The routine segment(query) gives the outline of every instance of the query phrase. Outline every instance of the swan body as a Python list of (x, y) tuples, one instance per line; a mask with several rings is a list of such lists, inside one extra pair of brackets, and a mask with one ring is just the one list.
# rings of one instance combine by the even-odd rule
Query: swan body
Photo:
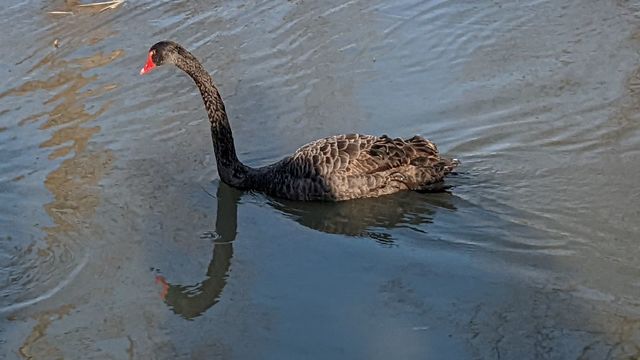
[(293, 154), (272, 165), (259, 168), (251, 168), (241, 163), (237, 157), (231, 131), (222, 99), (210, 76), (194, 56), (176, 42), (164, 41), (152, 46), (141, 74), (147, 73), (157, 66), (168, 63), (172, 63), (190, 75), (200, 90), (210, 122), (212, 138), (218, 171), (222, 181), (237, 188), (261, 191), (273, 196), (294, 200), (316, 200), (337, 201), (385, 195), (404, 190), (429, 190), (438, 185), (458, 165), (458, 161), (441, 157), (434, 143), (419, 136), (406, 139), (367, 135), (353, 134), (332, 136), (314, 141), (301, 147)]

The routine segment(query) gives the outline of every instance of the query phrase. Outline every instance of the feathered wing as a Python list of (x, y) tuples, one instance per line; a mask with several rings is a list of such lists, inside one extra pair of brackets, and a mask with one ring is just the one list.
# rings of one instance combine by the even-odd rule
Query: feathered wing
[[(297, 185), (290, 188), (289, 192), (306, 192), (309, 199), (320, 198), (338, 200), (382, 195), (405, 189), (418, 190), (427, 188), (432, 184), (439, 182), (456, 166), (457, 162), (440, 157), (436, 145), (418, 135), (405, 140), (399, 138), (393, 139), (385, 135), (380, 137), (368, 135), (350, 134), (330, 137), (318, 140), (303, 146), (282, 164), (281, 173), (290, 174), (288, 181), (297, 181)], [(290, 198), (297, 196), (286, 196)]]

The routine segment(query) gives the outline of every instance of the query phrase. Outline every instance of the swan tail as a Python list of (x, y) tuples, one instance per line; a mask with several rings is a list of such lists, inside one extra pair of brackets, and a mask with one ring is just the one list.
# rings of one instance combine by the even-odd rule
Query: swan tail
[(455, 168), (456, 168), (460, 165), (460, 161), (459, 160), (455, 158), (451, 159), (447, 159), (443, 158), (440, 160), (444, 163), (443, 167), (444, 175), (447, 175), (451, 173), (455, 173)]

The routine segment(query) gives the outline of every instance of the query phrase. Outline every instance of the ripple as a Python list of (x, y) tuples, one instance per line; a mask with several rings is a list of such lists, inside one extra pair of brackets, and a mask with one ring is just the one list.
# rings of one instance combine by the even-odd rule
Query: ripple
[[(96, 186), (114, 159), (108, 150), (93, 147), (91, 141), (100, 131), (101, 127), (95, 123), (109, 108), (112, 103), (103, 97), (118, 87), (114, 84), (100, 79), (97, 70), (106, 67), (124, 55), (121, 49), (103, 51), (99, 43), (115, 33), (107, 28), (96, 29), (96, 24), (82, 14), (77, 17), (61, 18), (54, 20), (46, 17), (39, 20), (48, 24), (33, 34), (38, 40), (33, 53), (19, 62), (17, 67), (27, 75), (4, 88), (0, 96), (1, 106), (6, 109), (0, 116), (0, 123), (11, 125), (1, 136), (9, 139), (1, 145), (5, 153), (17, 155), (7, 163), (7, 177), (3, 177), (0, 187), (8, 191), (0, 196), (12, 206), (7, 215), (0, 216), (0, 220), (6, 232), (0, 235), (12, 239), (1, 248), (3, 274), (0, 289), (2, 312), (12, 312), (52, 297), (71, 282), (87, 263), (90, 252), (82, 234), (100, 200)], [(51, 37), (63, 39), (59, 48), (51, 47)], [(48, 43), (44, 47), (37, 43)]]
[[(0, 55), (0, 252), (0, 312), (17, 314), (12, 332), (24, 337), (11, 350), (33, 357), (61, 343), (58, 354), (91, 353), (122, 358), (123, 350), (158, 357), (201, 357), (218, 344), (239, 357), (254, 357), (257, 352), (288, 358), (301, 356), (268, 336), (274, 331), (308, 349), (306, 338), (319, 339), (350, 357), (372, 357), (352, 350), (378, 343), (393, 357), (429, 343), (401, 334), (388, 342), (389, 329), (429, 329), (411, 335), (435, 338), (425, 353), (456, 348), (449, 357), (522, 357), (534, 353), (541, 356), (599, 358), (635, 350), (638, 286), (638, 108), (638, 6), (624, 2), (561, 0), (524, 3), (492, 1), (262, 1), (230, 2), (147, 0), (123, 3), (117, 10), (60, 17), (45, 14), (76, 2), (26, 2), (4, 7), (12, 26), (4, 27), (7, 51)], [(196, 88), (185, 75), (166, 66), (143, 78), (137, 75), (150, 45), (161, 39), (176, 39), (201, 58), (223, 93), (241, 159), (250, 165), (270, 164), (310, 140), (337, 133), (356, 132), (400, 136), (425, 135), (437, 143), (442, 151), (463, 161), (458, 175), (449, 178), (450, 194), (407, 194), (342, 204), (298, 204), (248, 193), (236, 208), (218, 208), (221, 226), (211, 224), (215, 205), (224, 205), (201, 190), (217, 177), (205, 113)], [(71, 314), (63, 305), (72, 292), (86, 300)], [(298, 336), (310, 319), (317, 323), (320, 337)], [(68, 315), (44, 333), (56, 308)], [(162, 269), (159, 289), (147, 268)], [(357, 334), (345, 347), (342, 334)], [(36, 320), (31, 336), (22, 330)], [(104, 276), (113, 270), (120, 281)], [(237, 231), (229, 218), (237, 215)]]
[[(0, 313), (10, 313), (35, 304), (50, 298), (66, 287), (82, 270), (88, 262), (89, 257), (86, 253), (73, 267), (68, 267), (69, 272), (65, 274), (63, 278), (59, 279), (51, 279), (51, 275), (55, 273), (59, 274), (63, 272), (60, 266), (60, 261), (49, 258), (38, 262), (32, 262), (28, 264), (14, 264), (7, 266), (2, 266), (4, 272), (9, 272), (9, 279), (12, 284), (10, 288), (3, 287), (0, 294), (1, 297), (10, 299), (8, 305), (0, 305)], [(29, 299), (24, 299), (27, 293), (42, 293), (36, 297)], [(55, 261), (55, 270), (51, 271), (50, 264)], [(46, 291), (38, 290), (42, 287), (47, 287)], [(69, 255), (77, 256), (77, 254), (69, 252)], [(11, 275), (13, 273), (17, 274), (15, 276)], [(25, 288), (30, 290), (25, 292)]]

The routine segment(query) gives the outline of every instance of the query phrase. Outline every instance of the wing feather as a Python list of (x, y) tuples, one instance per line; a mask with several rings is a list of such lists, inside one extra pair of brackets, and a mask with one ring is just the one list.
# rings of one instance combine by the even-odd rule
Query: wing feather
[(328, 177), (338, 175), (353, 176), (377, 173), (408, 165), (425, 166), (438, 163), (439, 157), (437, 147), (432, 142), (419, 136), (415, 136), (405, 140), (398, 138), (393, 139), (385, 135), (379, 137), (369, 135), (350, 134), (329, 137), (317, 140), (302, 147), (292, 155), (292, 165), (301, 166), (304, 170), (301, 175), (317, 175)]

